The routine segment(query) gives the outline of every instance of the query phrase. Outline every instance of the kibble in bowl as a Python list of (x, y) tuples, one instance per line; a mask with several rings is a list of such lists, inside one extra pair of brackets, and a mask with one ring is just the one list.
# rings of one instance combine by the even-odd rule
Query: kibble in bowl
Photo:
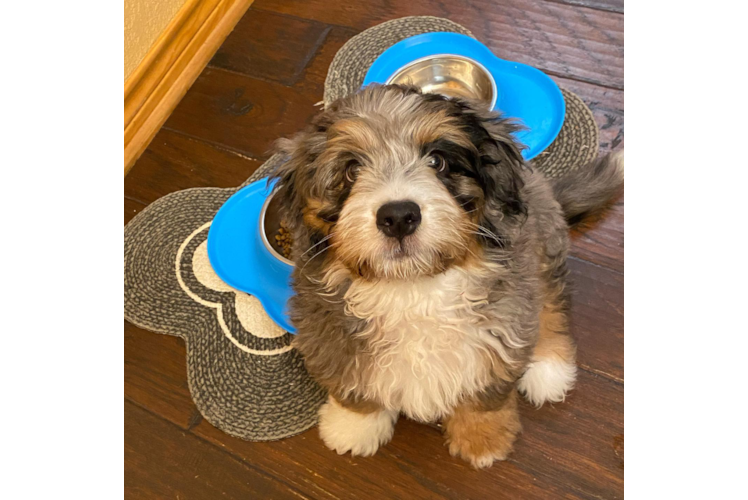
[(282, 254), (286, 259), (290, 259), (292, 243), (293, 241), (290, 232), (283, 222), (281, 220), (278, 231), (275, 237), (276, 244), (274, 245)]
[(291, 261), (292, 237), (290, 232), (281, 220), (279, 213), (279, 203), (272, 195), (264, 204), (261, 214), (261, 218), (263, 225), (263, 229), (262, 233), (264, 242), (266, 246), (270, 251), (272, 255), (281, 261), (293, 266), (295, 264)]

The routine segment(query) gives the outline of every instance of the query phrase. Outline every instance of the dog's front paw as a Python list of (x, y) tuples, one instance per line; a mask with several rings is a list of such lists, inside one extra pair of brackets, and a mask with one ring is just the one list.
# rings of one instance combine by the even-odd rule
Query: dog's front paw
[(387, 443), (392, 437), (397, 416), (395, 412), (380, 410), (369, 413), (360, 413), (347, 409), (330, 396), (329, 400), (319, 409), (319, 428), (320, 436), (326, 446), (340, 455), (350, 451), (353, 456), (370, 456), (376, 453), (380, 445)]
[(474, 435), (460, 434), (448, 437), (448, 441), (449, 451), (452, 456), (459, 457), (468, 462), (477, 469), (490, 467), (496, 461), (501, 461), (506, 459), (513, 449), (513, 444), (520, 430), (515, 432), (504, 429), (501, 429), (489, 434), (483, 435)]
[(513, 449), (513, 445), (518, 435), (521, 431), (521, 425), (513, 396), (508, 405), (496, 411), (481, 411), (468, 408), (458, 409), (454, 414), (444, 421), (444, 427), (450, 454), (467, 461), (477, 469), (489, 467), (497, 460), (505, 460)]

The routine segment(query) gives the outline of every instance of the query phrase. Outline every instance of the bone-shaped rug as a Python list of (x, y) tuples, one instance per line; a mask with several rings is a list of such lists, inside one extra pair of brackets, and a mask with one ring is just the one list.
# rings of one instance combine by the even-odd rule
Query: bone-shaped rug
[[(137, 326), (158, 333), (181, 337), (186, 343), (188, 387), (198, 409), (207, 421), (231, 435), (254, 441), (274, 440), (298, 434), (316, 424), (318, 408), (326, 398), (326, 392), (307, 375), (301, 356), (291, 347), (292, 335), (282, 330), (267, 316), (256, 298), (231, 288), (220, 280), (211, 268), (206, 251), (208, 229), (215, 214), (225, 201), (242, 186), (268, 175), (284, 159), (273, 155), (241, 186), (229, 189), (211, 188), (188, 189), (164, 196), (147, 207), (124, 228), (125, 259), (124, 300), (125, 319)], [(446, 19), (419, 16), (396, 19), (371, 28), (350, 39), (337, 53), (329, 69), (325, 84), (324, 100), (326, 104), (360, 89), (368, 68), (383, 51), (404, 38), (427, 32), (456, 32), (473, 36), (463, 27)], [(557, 139), (531, 163), (549, 176), (558, 177), (592, 160), (598, 152), (598, 129), (591, 112), (578, 96), (562, 89), (566, 104), (565, 121)]]

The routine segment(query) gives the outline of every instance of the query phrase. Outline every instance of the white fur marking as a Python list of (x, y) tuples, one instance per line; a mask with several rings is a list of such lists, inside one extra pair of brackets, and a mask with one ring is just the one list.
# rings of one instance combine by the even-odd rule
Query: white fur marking
[(330, 397), (327, 402), (319, 409), (319, 435), (327, 447), (341, 455), (349, 451), (355, 456), (371, 456), (376, 452), (380, 445), (385, 444), (391, 439), (394, 431), (394, 424), (397, 419), (397, 413), (392, 411), (380, 411), (367, 414), (358, 413), (347, 409), (340, 405), (334, 398)]
[(493, 375), (490, 360), (493, 355), (499, 355), (507, 364), (512, 362), (504, 345), (525, 345), (511, 328), (483, 315), (479, 307), (486, 302), (485, 287), (475, 275), (457, 267), (434, 277), (423, 277), (410, 281), (397, 280), (372, 282), (358, 281), (353, 283), (346, 294), (346, 313), (369, 320), (369, 328), (357, 334), (367, 339), (371, 352), (361, 354), (375, 359), (376, 369), (363, 373), (361, 379), (353, 379), (340, 389), (377, 402), (389, 410), (401, 411), (411, 418), (422, 421), (433, 421), (449, 413), (462, 397), (482, 391)]
[(567, 393), (573, 388), (576, 378), (577, 366), (559, 358), (554, 357), (538, 359), (532, 362), (518, 383), (518, 388), (532, 404), (538, 407), (542, 406), (545, 402), (560, 402), (564, 400)]

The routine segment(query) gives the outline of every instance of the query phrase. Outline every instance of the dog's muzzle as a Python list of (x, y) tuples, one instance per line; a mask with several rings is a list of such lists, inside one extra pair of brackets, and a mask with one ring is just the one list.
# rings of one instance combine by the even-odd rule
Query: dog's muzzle
[(421, 221), (421, 213), (419, 205), (412, 201), (398, 201), (386, 203), (378, 209), (376, 216), (376, 221), (378, 229), (384, 234), (389, 237), (395, 238), (400, 241), (407, 236), (415, 232)]

